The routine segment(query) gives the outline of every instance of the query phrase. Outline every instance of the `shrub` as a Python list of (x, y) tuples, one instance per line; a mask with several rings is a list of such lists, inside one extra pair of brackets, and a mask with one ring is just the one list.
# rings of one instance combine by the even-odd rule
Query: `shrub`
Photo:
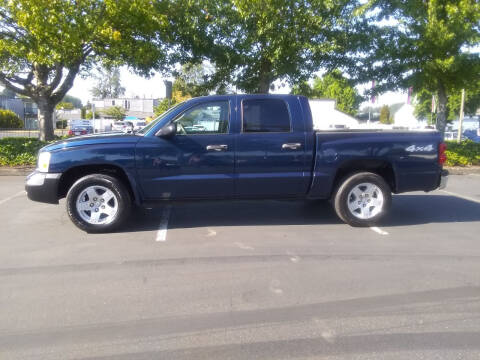
[(37, 153), (40, 148), (48, 144), (47, 142), (44, 142), (34, 138), (19, 138), (4, 138), (0, 139), (0, 166), (5, 166), (35, 165)]
[(56, 121), (56, 128), (59, 129), (66, 129), (68, 124), (67, 121), (68, 120), (60, 120)]
[(471, 140), (465, 140), (459, 143), (452, 141), (447, 141), (447, 152), (446, 150), (447, 159), (446, 166), (461, 166), (476, 165), (480, 165), (480, 143), (476, 143)]
[(18, 129), (23, 128), (23, 122), (13, 111), (9, 110), (0, 109), (0, 128)]

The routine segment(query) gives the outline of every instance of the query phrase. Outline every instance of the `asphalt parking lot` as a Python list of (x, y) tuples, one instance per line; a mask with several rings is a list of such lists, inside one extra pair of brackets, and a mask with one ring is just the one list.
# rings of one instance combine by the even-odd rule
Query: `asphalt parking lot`
[(75, 228), (66, 215), (64, 200), (59, 206), (30, 202), (23, 192), (23, 177), (0, 176), (0, 359), (378, 359), (479, 359), (480, 352), (480, 175), (451, 176), (446, 190), (429, 193), (411, 193), (394, 197), (391, 216), (378, 228), (352, 228), (339, 222), (327, 203), (278, 201), (201, 203), (169, 206), (134, 215), (122, 230), (116, 233), (89, 235)]

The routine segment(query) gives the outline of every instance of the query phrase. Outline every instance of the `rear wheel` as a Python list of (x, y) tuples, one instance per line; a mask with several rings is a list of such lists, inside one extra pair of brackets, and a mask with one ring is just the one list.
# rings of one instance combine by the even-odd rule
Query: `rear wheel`
[(131, 208), (131, 200), (130, 195), (124, 184), (119, 180), (111, 176), (100, 174), (92, 174), (77, 180), (69, 190), (66, 198), (68, 215), (74, 224), (81, 229), (88, 232), (106, 232), (115, 230), (125, 220), (129, 213)]
[(352, 226), (372, 226), (377, 224), (387, 213), (391, 205), (391, 190), (389, 186), (382, 177), (374, 173), (366, 172), (360, 172), (352, 175), (343, 180), (337, 189), (334, 195), (333, 202), (336, 213), (343, 221)]

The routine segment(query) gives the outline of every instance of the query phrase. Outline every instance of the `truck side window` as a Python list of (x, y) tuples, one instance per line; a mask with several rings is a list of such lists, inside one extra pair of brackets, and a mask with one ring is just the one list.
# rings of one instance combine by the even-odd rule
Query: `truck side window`
[(229, 110), (229, 105), (228, 101), (216, 101), (214, 102), (202, 103), (191, 108), (184, 112), (174, 121), (177, 126), (177, 135), (183, 135), (210, 134), (220, 134), (228, 132)]
[(291, 125), (289, 112), (285, 101), (278, 99), (247, 99), (242, 101), (243, 119), (243, 132), (291, 132)]

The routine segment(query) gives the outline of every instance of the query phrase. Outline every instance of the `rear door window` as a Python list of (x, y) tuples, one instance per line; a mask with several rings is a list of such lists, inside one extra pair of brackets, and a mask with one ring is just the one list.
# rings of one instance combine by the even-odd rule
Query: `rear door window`
[(291, 121), (289, 112), (286, 102), (280, 99), (246, 99), (242, 101), (243, 131), (244, 133), (275, 132), (291, 132)]

